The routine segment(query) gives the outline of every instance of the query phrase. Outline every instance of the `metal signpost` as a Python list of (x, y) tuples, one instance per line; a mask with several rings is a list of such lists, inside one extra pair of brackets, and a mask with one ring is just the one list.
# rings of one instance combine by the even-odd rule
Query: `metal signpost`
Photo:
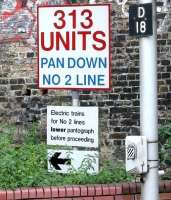
[(156, 40), (157, 42), (156, 33), (156, 4), (155, 0), (139, 0), (140, 5), (135, 5), (130, 8), (130, 26), (132, 25), (132, 28), (130, 27), (130, 35), (140, 36), (140, 130), (142, 136), (146, 136), (147, 140), (147, 154), (148, 168), (148, 172), (142, 175), (143, 180), (141, 186), (141, 200), (159, 200), (159, 191), (158, 168), (158, 128), (157, 105), (157, 59)]
[[(153, 5), (152, 12), (153, 35), (149, 37), (140, 38), (140, 126), (141, 134), (147, 137), (148, 147), (148, 163), (149, 169), (148, 173), (143, 176), (144, 183), (142, 183), (142, 200), (159, 200), (159, 192), (158, 157), (158, 119), (157, 114), (158, 116), (157, 109), (157, 55), (156, 40), (157, 42), (156, 33), (156, 8), (155, 1), (150, 1)], [(149, 3), (149, 1), (150, 0), (143, 0), (139, 3)], [(150, 193), (149, 191), (150, 188)]]

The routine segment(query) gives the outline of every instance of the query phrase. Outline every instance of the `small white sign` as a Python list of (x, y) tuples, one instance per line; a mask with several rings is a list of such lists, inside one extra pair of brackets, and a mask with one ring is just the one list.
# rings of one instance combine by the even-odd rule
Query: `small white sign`
[(85, 169), (89, 174), (97, 174), (99, 171), (99, 155), (98, 151), (87, 151), (67, 150), (53, 150), (48, 149), (48, 171), (51, 172), (68, 173), (76, 170), (77, 171)]
[(110, 36), (109, 38), (110, 30), (110, 4), (97, 4), (77, 5), (54, 6), (39, 6), (38, 9), (38, 79), (39, 88), (68, 89), (109, 90), (110, 86)]
[(87, 107), (65, 106), (47, 106), (47, 144), (50, 145), (74, 146), (85, 147), (91, 147), (98, 148), (99, 144), (98, 137), (98, 107)]

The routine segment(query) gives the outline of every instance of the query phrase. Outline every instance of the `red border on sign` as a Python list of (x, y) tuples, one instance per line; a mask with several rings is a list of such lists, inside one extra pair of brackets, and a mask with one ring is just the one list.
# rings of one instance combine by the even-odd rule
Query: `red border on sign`
[[(111, 71), (111, 52), (111, 43), (112, 39), (111, 34), (111, 4), (107, 3), (108, 4), (77, 4), (53, 5), (44, 5), (46, 6), (41, 5), (37, 7), (37, 42), (38, 46), (37, 51), (38, 49), (37, 62), (38, 62), (37, 64), (38, 70), (37, 68), (38, 75), (37, 79), (36, 77), (38, 88), (39, 89), (44, 89), (61, 90), (73, 90), (82, 91), (80, 90), (87, 91), (110, 91), (112, 86)], [(75, 88), (69, 87), (57, 87), (59, 86), (53, 87), (40, 87), (39, 84), (39, 22), (39, 8), (44, 7), (79, 7), (81, 6), (107, 6), (108, 8), (108, 12), (109, 30), (109, 59), (109, 78), (108, 76), (109, 84), (108, 82), (109, 86), (108, 88), (88, 88), (82, 87), (84, 88), (78, 87), (79, 88), (73, 87)]]

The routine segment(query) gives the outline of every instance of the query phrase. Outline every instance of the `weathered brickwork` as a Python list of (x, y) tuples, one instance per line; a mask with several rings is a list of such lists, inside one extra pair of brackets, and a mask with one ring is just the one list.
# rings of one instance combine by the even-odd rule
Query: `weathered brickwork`
[[(65, 1), (52, 0), (54, 1), (43, 0), (39, 1), (27, 0), (10, 0), (8, 1), (4, 0), (0, 5), (0, 121), (8, 120), (14, 123), (19, 122), (26, 124), (29, 122), (45, 120), (47, 105), (72, 105), (71, 91), (38, 90), (36, 84), (37, 63), (36, 40), (36, 6), (41, 3), (50, 4), (56, 3), (61, 4)], [(139, 44), (139, 40), (134, 37), (128, 36), (128, 18), (122, 12), (118, 1), (113, 0), (109, 2), (113, 5), (111, 11), (112, 19), (111, 47), (112, 51), (112, 72), (111, 76), (112, 82), (112, 88), (110, 92), (80, 92), (80, 106), (98, 106), (100, 109), (100, 130), (101, 150), (103, 155), (107, 157), (115, 153), (116, 158), (120, 158), (120, 153), (123, 149), (121, 145), (126, 135), (130, 134), (139, 135)], [(164, 123), (171, 115), (171, 1), (157, 1), (157, 19), (158, 25), (157, 30), (158, 74), (158, 106), (159, 110), (158, 115), (160, 124)], [(129, 5), (134, 2), (129, 0), (125, 6), (125, 10), (128, 10)], [(97, 0), (97, 3), (102, 2), (108, 2), (107, 0), (103, 1)], [(41, 123), (45, 126), (45, 122)]]
[[(89, 185), (77, 185), (54, 187), (55, 186), (49, 187), (23, 188), (12, 189), (6, 190), (0, 190), (0, 199), (3, 200), (22, 200), (26, 199), (28, 200), (30, 199), (35, 200), (39, 199), (44, 200), (79, 200), (131, 200), (133, 199), (140, 200), (141, 194), (140, 183), (124, 183), (120, 184), (113, 184), (105, 185), (107, 184)], [(171, 198), (171, 186), (170, 188), (171, 182), (169, 181), (162, 181), (159, 185), (159, 191), (160, 199), (163, 200), (170, 200)]]

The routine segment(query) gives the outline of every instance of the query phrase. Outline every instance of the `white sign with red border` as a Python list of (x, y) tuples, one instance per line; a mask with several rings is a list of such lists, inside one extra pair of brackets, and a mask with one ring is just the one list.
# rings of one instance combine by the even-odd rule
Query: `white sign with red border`
[(109, 45), (110, 39), (109, 35), (110, 33), (110, 4), (88, 4), (86, 5), (75, 5), (53, 6), (39, 6), (38, 9), (38, 82), (39, 88), (54, 89), (67, 89), (104, 90), (108, 90), (110, 87), (110, 49)]

